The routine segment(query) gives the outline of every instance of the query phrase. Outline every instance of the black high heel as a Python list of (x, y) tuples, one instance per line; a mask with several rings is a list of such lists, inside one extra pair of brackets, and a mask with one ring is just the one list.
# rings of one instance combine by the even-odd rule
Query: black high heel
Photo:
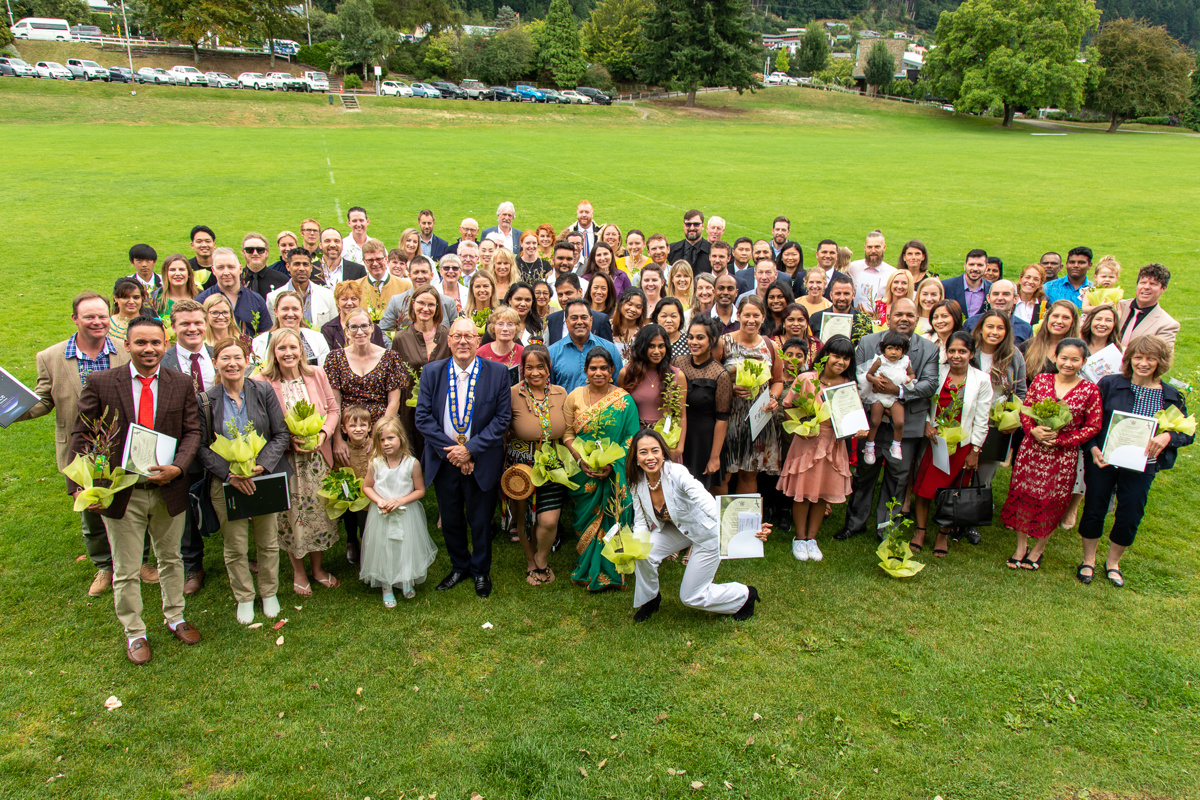
[(754, 606), (756, 602), (762, 602), (757, 589), (753, 586), (748, 586), (748, 597), (745, 603), (739, 611), (732, 615), (734, 620), (743, 621), (750, 619), (754, 614)]

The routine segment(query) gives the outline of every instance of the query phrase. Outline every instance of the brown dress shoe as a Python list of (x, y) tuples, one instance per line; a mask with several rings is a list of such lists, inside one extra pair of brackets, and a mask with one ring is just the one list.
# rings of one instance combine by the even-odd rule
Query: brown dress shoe
[(173, 632), (176, 638), (185, 645), (194, 645), (199, 643), (201, 638), (197, 629), (185, 621), (181, 621), (175, 628)]
[(140, 572), (140, 578), (142, 582), (157, 584), (159, 581), (159, 571), (156, 565), (147, 563), (142, 565)]
[(187, 573), (185, 577), (184, 592), (184, 596), (190, 596), (196, 594), (203, 587), (205, 578), (205, 573), (202, 569), (196, 572)]
[(144, 665), (151, 661), (151, 652), (148, 641), (144, 636), (136, 639), (131, 643), (127, 644), (127, 656), (130, 662), (136, 665)]
[(110, 588), (112, 583), (113, 574), (113, 570), (102, 570), (97, 572), (88, 590), (88, 595), (92, 597), (98, 597)]

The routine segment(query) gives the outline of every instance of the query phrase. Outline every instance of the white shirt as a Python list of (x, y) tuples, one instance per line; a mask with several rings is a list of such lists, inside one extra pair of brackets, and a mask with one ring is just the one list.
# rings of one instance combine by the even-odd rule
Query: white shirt
[[(198, 363), (205, 390), (212, 387), (216, 381), (215, 370), (207, 348), (202, 345), (197, 355), (199, 355)], [(177, 343), (177, 360), (181, 372), (190, 376), (192, 362), (191, 357), (193, 353)]]
[[(140, 405), (141, 396), (143, 389), (143, 385), (140, 374), (139, 374), (131, 361), (129, 364), (129, 368), (132, 378), (134, 421), (137, 421)], [(153, 374), (155, 379), (150, 383), (150, 390), (152, 394), (154, 405), (154, 416), (157, 417), (157, 403), (159, 391), (159, 368), (156, 368)]]
[[(453, 404), (449, 390), (448, 391), (443, 416), (443, 431), (456, 445), (459, 434), (452, 424), (451, 408)], [(450, 363), (453, 374), (452, 380), (458, 382), (460, 376), (467, 376), (474, 361), (464, 371), (452, 357)], [(472, 436), (469, 425), (466, 434), (468, 442)], [(460, 385), (465, 386), (469, 383), (465, 380)]]
[(869, 302), (873, 299), (877, 301), (884, 300), (888, 281), (897, 269), (883, 261), (877, 268), (868, 267), (865, 260), (851, 261), (848, 270), (856, 288), (854, 303), (856, 307)]
[(1038, 301), (1030, 302), (1024, 301), (1018, 298), (1015, 303), (1012, 316), (1019, 318), (1028, 323), (1032, 323), (1032, 319), (1034, 312), (1038, 305)]
[[(332, 291), (342, 280), (344, 261), (346, 260), (345, 253), (345, 249), (348, 245), (344, 242), (343, 247), (343, 256), (339, 260), (335, 267), (331, 269), (325, 267), (324, 262), (322, 262), (322, 269), (325, 275), (326, 283), (327, 287)], [(361, 251), (359, 255), (361, 259)]]
[[(342, 259), (358, 263), (363, 263), (362, 247), (353, 239), (353, 235), (349, 234), (343, 240)], [(340, 263), (339, 265), (339, 275), (340, 273)]]

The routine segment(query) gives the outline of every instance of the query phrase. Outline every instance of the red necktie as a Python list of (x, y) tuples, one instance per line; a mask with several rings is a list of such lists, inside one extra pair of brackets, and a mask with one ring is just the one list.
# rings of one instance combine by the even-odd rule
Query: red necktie
[(138, 413), (138, 424), (144, 427), (152, 429), (154, 425), (154, 398), (151, 386), (158, 375), (153, 375), (149, 377), (145, 377), (138, 375), (137, 378), (142, 384), (142, 390), (140, 395)]
[(193, 353), (190, 355), (191, 363), (191, 368), (190, 373), (198, 392), (204, 391), (204, 386), (202, 373), (199, 362), (200, 357), (199, 353)]

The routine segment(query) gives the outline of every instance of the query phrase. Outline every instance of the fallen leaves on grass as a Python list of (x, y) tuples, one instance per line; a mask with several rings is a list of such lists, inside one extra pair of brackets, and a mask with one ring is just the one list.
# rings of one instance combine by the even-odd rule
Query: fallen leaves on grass
[(273, 625), (273, 630), (279, 630), (287, 624), (289, 620), (286, 618), (280, 620)]
[(699, 790), (703, 788), (704, 784), (699, 781), (693, 781), (690, 785), (693, 790)]
[(122, 702), (114, 695), (108, 697), (104, 702), (104, 707), (108, 710), (114, 710), (123, 706)]
[(275, 642), (276, 646), (281, 646), (284, 642), (284, 636), (280, 635), (276, 640)]
[(263, 627), (263, 623), (259, 622), (260, 623), (254, 623), (248, 626), (248, 629), (258, 629)]

